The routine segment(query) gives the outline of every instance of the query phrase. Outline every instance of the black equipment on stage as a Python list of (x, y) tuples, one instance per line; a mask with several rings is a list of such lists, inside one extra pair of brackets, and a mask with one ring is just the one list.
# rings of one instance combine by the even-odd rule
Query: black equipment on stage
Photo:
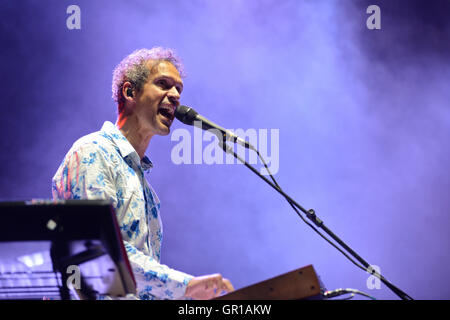
[(33, 200), (16, 202), (0, 202), (0, 219), (2, 226), (0, 233), (0, 299), (96, 299), (99, 294), (114, 297), (122, 297), (136, 292), (136, 283), (123, 244), (114, 209), (107, 200)]

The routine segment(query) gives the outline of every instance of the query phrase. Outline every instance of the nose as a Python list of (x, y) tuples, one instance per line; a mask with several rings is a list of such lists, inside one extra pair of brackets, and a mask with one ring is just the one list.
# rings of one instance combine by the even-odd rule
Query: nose
[(176, 108), (179, 104), (180, 94), (175, 86), (171, 86), (173, 87), (169, 90), (167, 95), (171, 103), (173, 103), (175, 106)]

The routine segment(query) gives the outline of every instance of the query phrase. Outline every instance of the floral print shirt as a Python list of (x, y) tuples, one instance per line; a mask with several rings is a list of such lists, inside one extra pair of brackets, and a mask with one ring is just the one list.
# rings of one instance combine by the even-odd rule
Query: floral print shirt
[(53, 199), (109, 199), (115, 209), (124, 244), (137, 284), (137, 298), (144, 299), (184, 299), (187, 283), (194, 277), (185, 273), (174, 270), (160, 263), (161, 252), (160, 252), (163, 233), (160, 212), (160, 203), (156, 194), (145, 178), (144, 173), (148, 173), (153, 166), (151, 161), (146, 156), (141, 160), (132, 146), (115, 125), (110, 122), (106, 121), (100, 131), (92, 133), (77, 140), (67, 154), (53, 178), (52, 183)]

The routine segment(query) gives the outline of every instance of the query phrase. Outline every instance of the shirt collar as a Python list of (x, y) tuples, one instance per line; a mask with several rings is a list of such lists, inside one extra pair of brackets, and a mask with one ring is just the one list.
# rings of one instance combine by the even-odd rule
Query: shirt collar
[(144, 156), (144, 157), (141, 161), (141, 165), (144, 171), (148, 171), (153, 168), (153, 164), (150, 159), (146, 156)]
[(139, 157), (139, 156), (131, 144), (116, 126), (112, 123), (108, 121), (105, 121), (101, 129), (102, 132), (105, 133), (108, 138), (113, 141), (113, 142), (118, 148), (123, 158), (129, 157), (140, 165), (145, 172), (153, 168), (153, 164), (149, 158), (145, 154), (142, 160)]

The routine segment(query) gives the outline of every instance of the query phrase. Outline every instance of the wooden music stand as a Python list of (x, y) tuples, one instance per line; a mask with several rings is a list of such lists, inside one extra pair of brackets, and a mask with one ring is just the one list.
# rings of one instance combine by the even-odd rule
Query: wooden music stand
[(313, 299), (322, 299), (322, 294), (325, 290), (312, 265), (309, 265), (278, 276), (240, 289), (214, 299), (215, 300), (290, 300)]

